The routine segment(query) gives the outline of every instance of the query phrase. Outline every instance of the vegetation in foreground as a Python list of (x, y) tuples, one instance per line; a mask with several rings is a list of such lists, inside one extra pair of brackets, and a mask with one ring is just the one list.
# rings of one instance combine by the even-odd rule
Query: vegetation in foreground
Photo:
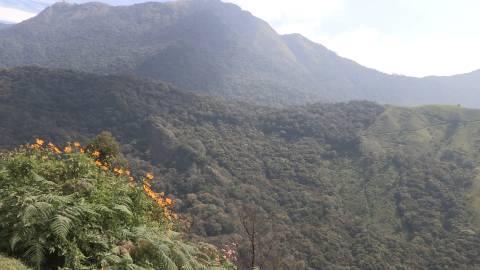
[[(177, 222), (176, 217), (171, 210), (172, 200), (151, 190), (150, 183), (154, 177), (150, 172), (142, 178), (136, 180), (127, 168), (119, 167), (122, 161), (113, 150), (117, 149), (114, 142), (101, 140), (109, 137), (107, 133), (102, 135), (88, 147), (82, 148), (79, 142), (72, 143), (61, 149), (52, 143), (37, 139), (35, 143), (1, 155), (0, 164), (0, 239), (7, 239), (0, 243), (0, 252), (19, 258), (35, 269), (155, 269), (162, 270), (185, 269), (234, 269), (213, 246), (205, 244), (194, 245), (185, 243), (179, 234), (172, 230)], [(18, 262), (4, 257), (0, 257), (0, 266), (4, 269), (27, 269)]]
[(8, 257), (1, 255), (0, 256), (0, 269), (13, 270), (28, 270), (31, 268), (26, 267), (23, 263), (18, 260)]

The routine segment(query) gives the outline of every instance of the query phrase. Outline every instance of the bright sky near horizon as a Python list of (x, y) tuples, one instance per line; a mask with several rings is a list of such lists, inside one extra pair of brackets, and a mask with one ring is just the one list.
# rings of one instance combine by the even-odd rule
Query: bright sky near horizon
[(450, 75), (469, 72), (480, 68), (480, 1), (476, 0), (329, 0), (302, 0), (290, 1), (268, 0), (227, 0), (236, 4), (269, 22), (280, 34), (298, 32), (312, 40), (322, 44), (336, 52), (361, 64), (384, 72), (416, 76), (439, 75)]
[[(368, 67), (374, 68), (384, 72), (416, 76), (439, 75), (450, 75), (469, 72), (480, 68), (480, 15), (480, 1), (474, 0), (309, 0), (224, 0), (238, 5), (270, 23), (280, 34), (299, 33), (314, 41), (322, 44), (341, 55)], [(124, 4), (146, 2), (142, 0), (104, 0), (113, 4)], [(16, 15), (11, 11), (10, 17)], [(0, 13), (6, 12), (0, 8)]]

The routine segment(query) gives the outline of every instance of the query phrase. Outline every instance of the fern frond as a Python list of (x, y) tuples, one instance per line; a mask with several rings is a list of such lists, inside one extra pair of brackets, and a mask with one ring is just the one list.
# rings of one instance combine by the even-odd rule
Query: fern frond
[(72, 195), (66, 195), (68, 196), (62, 195), (50, 194), (46, 194), (42, 196), (42, 201), (44, 201), (50, 203), (50, 204), (63, 205), (72, 203), (74, 199), (74, 196)]
[(121, 205), (117, 204), (112, 208), (115, 210), (128, 216), (132, 216), (133, 214), (130, 209), (125, 205)]
[(65, 239), (69, 232), (72, 227), (73, 223), (71, 219), (65, 216), (61, 215), (56, 215), (50, 225), (50, 228), (55, 235), (60, 238)]
[(27, 225), (30, 224), (34, 224), (48, 220), (50, 215), (51, 215), (54, 210), (53, 205), (50, 204), (46, 202), (42, 202), (41, 201), (33, 203), (27, 206), (24, 211), (22, 217), (22, 222)]
[(131, 198), (127, 196), (121, 196), (116, 199), (116, 203), (120, 205), (124, 205), (130, 208), (132, 207), (134, 203), (133, 202)]
[(94, 205), (93, 207), (92, 205), (92, 210), (93, 210), (98, 213), (102, 215), (109, 214), (113, 214), (114, 212), (113, 210), (108, 207), (104, 205)]
[(41, 240), (37, 239), (26, 244), (27, 249), (26, 250), (24, 254), (24, 258), (28, 260), (33, 266), (34, 264), (37, 270), (41, 269), (41, 266), (44, 261), (45, 256), (44, 255), (44, 251), (45, 251)]
[(33, 180), (37, 182), (40, 182), (42, 185), (55, 186), (56, 184), (57, 183), (47, 180), (43, 177), (34, 172), (32, 172), (33, 176)]
[(12, 238), (11, 236), (10, 243), (10, 247), (11, 251), (15, 251), (16, 248), (18, 243), (21, 241), (21, 237), (17, 234), (19, 233), (15, 233), (13, 236)]
[(174, 247), (170, 249), (171, 255), (171, 257), (174, 262), (179, 268), (184, 269), (188, 268), (187, 265), (189, 265), (188, 262), (187, 256), (181, 251)]
[(178, 270), (177, 266), (175, 264), (164, 252), (160, 251), (158, 252), (157, 263), (156, 267), (157, 266), (159, 270)]

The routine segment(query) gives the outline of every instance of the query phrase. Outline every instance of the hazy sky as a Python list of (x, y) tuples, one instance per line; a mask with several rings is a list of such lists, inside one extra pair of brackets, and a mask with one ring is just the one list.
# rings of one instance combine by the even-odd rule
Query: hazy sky
[(300, 0), (290, 1), (268, 0), (228, 0), (239, 5), (271, 23), (274, 28), (281, 33), (298, 32), (317, 42), (322, 44), (335, 51), (342, 56), (352, 59), (364, 65), (386, 72), (417, 76), (433, 75), (448, 75), (469, 72), (480, 68), (480, 1), (476, 0)]
[[(297, 0), (293, 1), (281, 0), (225, 0), (237, 4), (268, 22), (280, 33), (300, 33), (312, 40), (326, 46), (341, 55), (356, 61), (363, 65), (386, 72), (417, 76), (434, 75), (448, 75), (469, 72), (480, 68), (480, 0)], [(147, 2), (140, 0), (105, 0), (113, 4), (126, 4), (134, 2)]]

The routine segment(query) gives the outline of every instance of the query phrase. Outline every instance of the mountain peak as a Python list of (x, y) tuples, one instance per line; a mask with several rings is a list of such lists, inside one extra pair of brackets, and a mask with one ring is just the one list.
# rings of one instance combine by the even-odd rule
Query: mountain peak
[(322, 45), (313, 42), (299, 34), (280, 35), (267, 23), (235, 5), (217, 0), (182, 0), (162, 3), (145, 3), (128, 6), (111, 6), (98, 2), (82, 4), (57, 3), (34, 18), (0, 31), (0, 67), (32, 65), (79, 70), (106, 74), (127, 73), (169, 82), (185, 89), (200, 91), (267, 105), (286, 105), (325, 101), (345, 101), (355, 99), (369, 100), (400, 105), (413, 105), (432, 102), (449, 104), (460, 103), (470, 106), (480, 106), (477, 98), (461, 98), (476, 95), (478, 83), (471, 83), (472, 79), (478, 81), (478, 72), (468, 76), (455, 77), (455, 91), (460, 91), (457, 86), (460, 79), (465, 81), (462, 87), (463, 95), (452, 95), (452, 83), (446, 84), (443, 77), (420, 81), (415, 78), (392, 76), (364, 67), (350, 60), (340, 57)]
[(33, 19), (42, 19), (49, 18), (60, 15), (65, 15), (60, 18), (66, 18), (64, 17), (72, 18), (76, 18), (88, 16), (96, 14), (101, 14), (109, 10), (111, 6), (107, 4), (99, 2), (90, 2), (82, 4), (69, 3), (63, 2), (58, 2), (48, 7), (44, 10), (36, 17)]

